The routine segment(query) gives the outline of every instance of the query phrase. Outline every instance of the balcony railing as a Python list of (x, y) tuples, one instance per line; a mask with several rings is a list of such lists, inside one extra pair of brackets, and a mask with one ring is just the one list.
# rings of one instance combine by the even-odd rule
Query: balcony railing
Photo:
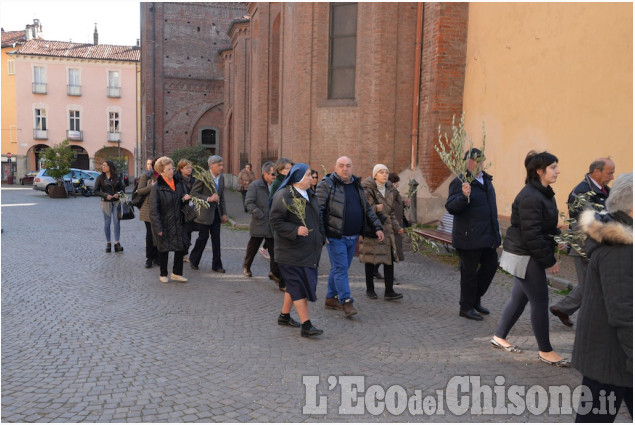
[(67, 94), (70, 96), (81, 96), (81, 85), (67, 85)]
[(75, 141), (82, 141), (83, 139), (83, 131), (79, 131), (67, 130), (67, 139)]
[(48, 138), (47, 130), (40, 130), (34, 129), (33, 136), (34, 139), (39, 140), (47, 140)]
[(110, 142), (120, 142), (121, 140), (121, 133), (119, 132), (107, 132), (107, 141)]
[(108, 97), (113, 98), (120, 98), (121, 96), (121, 88), (119, 87), (109, 87), (107, 88), (108, 92)]
[(32, 93), (37, 94), (46, 94), (47, 92), (47, 84), (45, 83), (33, 83), (32, 86)]

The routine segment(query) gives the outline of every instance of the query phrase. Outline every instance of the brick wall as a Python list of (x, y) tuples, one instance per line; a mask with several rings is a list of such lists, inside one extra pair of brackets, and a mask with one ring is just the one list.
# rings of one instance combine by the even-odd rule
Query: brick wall
[(203, 127), (217, 128), (220, 139), (220, 154), (228, 150), (224, 139), (223, 92), (224, 64), (218, 51), (231, 45), (226, 33), (232, 21), (246, 14), (246, 6), (242, 3), (148, 3), (141, 3), (142, 89), (142, 157), (170, 154), (174, 149), (198, 144), (199, 139), (198, 130)]

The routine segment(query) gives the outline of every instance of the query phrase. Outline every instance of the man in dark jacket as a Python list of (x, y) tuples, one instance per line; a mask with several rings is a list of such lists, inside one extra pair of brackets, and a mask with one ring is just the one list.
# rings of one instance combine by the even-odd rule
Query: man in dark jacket
[(367, 202), (359, 178), (353, 175), (353, 167), (351, 159), (345, 156), (338, 159), (333, 173), (326, 175), (317, 187), (317, 195), (320, 211), (320, 219), (324, 225), (327, 241), (327, 248), (331, 265), (328, 281), (328, 290), (326, 296), (325, 307), (332, 309), (343, 309), (345, 316), (349, 317), (357, 313), (350, 295), (350, 288), (348, 276), (348, 270), (353, 259), (357, 240), (360, 234), (376, 236), (381, 242), (384, 237), (381, 223)]
[[(614, 179), (615, 165), (609, 158), (598, 158), (589, 165), (589, 172), (581, 182), (573, 189), (568, 198), (569, 212), (570, 219), (578, 219), (581, 209), (573, 207), (577, 195), (594, 192), (589, 201), (604, 208), (605, 202), (609, 195), (610, 189), (607, 184)], [(586, 270), (588, 263), (588, 259), (579, 255), (576, 251), (572, 249), (569, 255), (574, 258), (578, 283), (570, 293), (557, 303), (550, 307), (551, 313), (558, 317), (565, 326), (574, 326), (569, 317), (580, 308), (582, 297), (582, 289), (585, 278)]]
[(221, 224), (227, 222), (226, 208), (224, 194), (224, 178), (222, 174), (223, 166), (223, 158), (217, 155), (213, 155), (208, 158), (208, 165), (211, 176), (207, 175), (214, 181), (212, 187), (208, 187), (206, 183), (202, 180), (198, 180), (192, 188), (190, 195), (206, 201), (210, 204), (209, 208), (202, 208), (199, 216), (195, 221), (199, 226), (199, 235), (190, 254), (190, 267), (197, 271), (207, 241), (211, 236), (213, 256), (212, 263), (212, 270), (219, 273), (225, 273), (221, 260), (220, 237)]
[(273, 170), (274, 166), (273, 162), (265, 162), (262, 167), (262, 178), (254, 181), (249, 184), (245, 200), (245, 204), (249, 213), (252, 215), (250, 226), (250, 239), (247, 245), (243, 266), (243, 274), (248, 277), (252, 277), (251, 266), (261, 244), (264, 238), (266, 247), (270, 256), (270, 275), (275, 275), (279, 280), (280, 274), (274, 258), (274, 244), (272, 231), (269, 222), (269, 193), (271, 185), (275, 178), (275, 174)]
[(496, 249), (500, 246), (501, 240), (498, 219), (495, 189), (492, 184), (492, 177), (481, 169), (485, 159), (480, 150), (474, 148), (465, 153), (464, 159), (470, 158), (468, 162), (468, 172), (473, 178), (472, 183), (464, 183), (457, 177), (450, 183), (448, 200), (445, 205), (448, 212), (453, 215), (452, 245), (457, 249), (460, 259), (461, 282), (460, 305), (460, 316), (473, 320), (483, 320), (482, 314), (489, 314), (489, 310), (481, 305), (481, 298), (486, 292), (496, 272), (498, 265), (498, 257)]

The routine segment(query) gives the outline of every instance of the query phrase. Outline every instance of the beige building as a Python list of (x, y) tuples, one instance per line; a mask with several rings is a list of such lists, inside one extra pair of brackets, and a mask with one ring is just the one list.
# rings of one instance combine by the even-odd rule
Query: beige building
[[(494, 175), (499, 214), (505, 217), (511, 215), (511, 204), (524, 182), (524, 158), (529, 150), (548, 151), (558, 156), (561, 174), (554, 188), (560, 211), (566, 211), (567, 194), (581, 181), (595, 157), (610, 155), (616, 165), (616, 175), (633, 171), (633, 3), (470, 3), (464, 97), (467, 130), (476, 144), (480, 144), (482, 125), (485, 121), (487, 136), (486, 151), (492, 166), (488, 171)], [(434, 195), (447, 196), (447, 183)]]

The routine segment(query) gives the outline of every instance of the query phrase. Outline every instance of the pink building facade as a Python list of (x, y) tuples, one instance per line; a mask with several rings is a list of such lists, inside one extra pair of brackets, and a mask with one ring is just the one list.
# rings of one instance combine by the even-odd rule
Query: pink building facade
[(68, 139), (76, 155), (74, 168), (99, 170), (103, 159), (118, 159), (126, 163), (123, 172), (131, 176), (136, 174), (135, 165), (135, 154), (138, 148), (137, 125), (137, 76), (140, 54), (138, 47), (82, 44), (42, 40), (30, 40), (11, 55), (15, 58), (18, 151), (15, 157), (18, 175), (40, 169), (40, 157), (43, 150)]

